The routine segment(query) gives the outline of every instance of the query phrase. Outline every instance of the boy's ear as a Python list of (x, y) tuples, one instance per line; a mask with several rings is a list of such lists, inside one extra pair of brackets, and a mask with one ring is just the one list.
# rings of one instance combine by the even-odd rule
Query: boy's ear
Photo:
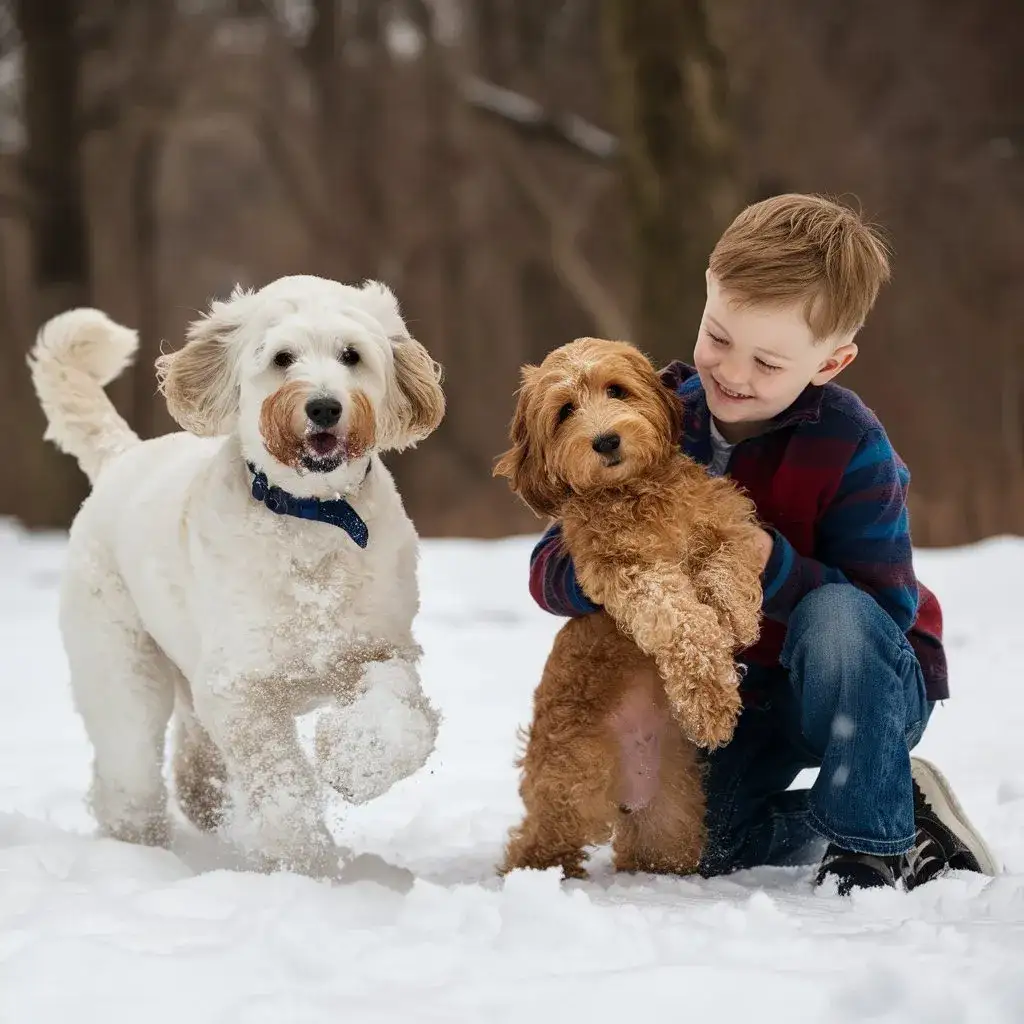
[(810, 380), (813, 385), (820, 386), (830, 381), (853, 362), (858, 354), (858, 346), (852, 340), (838, 346), (833, 352), (829, 358), (824, 361), (818, 371)]

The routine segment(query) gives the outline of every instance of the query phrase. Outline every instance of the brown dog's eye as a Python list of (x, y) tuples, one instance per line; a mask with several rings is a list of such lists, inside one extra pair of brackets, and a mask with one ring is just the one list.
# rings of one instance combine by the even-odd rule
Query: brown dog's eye
[(606, 391), (607, 396), (612, 399), (623, 399), (627, 397), (627, 392), (621, 385), (615, 384), (611, 384), (607, 386)]
[(572, 403), (566, 403), (558, 410), (558, 423), (563, 423), (574, 411), (574, 407)]
[(285, 349), (275, 354), (273, 361), (274, 365), (280, 368), (286, 368), (292, 364), (295, 358), (293, 354)]

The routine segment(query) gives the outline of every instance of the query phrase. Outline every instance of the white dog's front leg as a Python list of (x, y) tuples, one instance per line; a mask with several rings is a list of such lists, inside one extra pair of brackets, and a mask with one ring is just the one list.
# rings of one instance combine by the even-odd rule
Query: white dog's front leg
[(261, 857), (272, 867), (288, 868), (308, 874), (330, 874), (336, 870), (340, 853), (323, 822), (323, 792), (301, 748), (294, 717), (289, 706), (279, 698), (275, 702), (273, 688), (259, 683), (233, 683), (226, 685), (219, 679), (212, 688), (196, 687), (195, 711), (225, 758), (234, 806), (225, 832), (244, 849)]
[(423, 765), (434, 749), (440, 718), (422, 690), (415, 663), (396, 657), (384, 662), (367, 664), (364, 669), (363, 692), (352, 704), (328, 709), (317, 720), (315, 742), (317, 760), (324, 779), (351, 803), (361, 804), (382, 795), (398, 781), (411, 775)]

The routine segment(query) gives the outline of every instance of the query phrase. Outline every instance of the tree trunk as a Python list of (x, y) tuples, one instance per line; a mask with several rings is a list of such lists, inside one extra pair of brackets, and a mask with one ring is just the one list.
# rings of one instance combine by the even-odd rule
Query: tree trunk
[(711, 249), (735, 208), (725, 74), (722, 57), (710, 38), (704, 0), (603, 0), (602, 18), (612, 103), (622, 141), (625, 179), (633, 228), (633, 264), (638, 283), (634, 340), (657, 360), (687, 354), (695, 337), (704, 303), (704, 273)]
[[(53, 314), (90, 301), (91, 281), (80, 157), (80, 138), (77, 105), (80, 54), (75, 33), (77, 4), (72, 0), (53, 0), (47, 4), (33, 0), (18, 0), (15, 12), (23, 45), (26, 148), (23, 164), (30, 197), (29, 210), (33, 298), (32, 311), (33, 329)], [(84, 478), (73, 470), (69, 459), (50, 448), (41, 458), (33, 451), (26, 451), (25, 475), (21, 477), (26, 507), (11, 510), (37, 525), (66, 526), (86, 492)], [(25, 404), (19, 435), (23, 437), (25, 424), (36, 438), (42, 433), (42, 418), (27, 380), (16, 396)], [(30, 339), (20, 339), (23, 349)]]
[(43, 5), (34, 0), (19, 0), (16, 11), (24, 48), (24, 86), (27, 147), (25, 165), (32, 192), (33, 277), (40, 290), (41, 313), (48, 315), (88, 299), (90, 282), (76, 102), (78, 82), (79, 54), (75, 36), (75, 0), (57, 0)]

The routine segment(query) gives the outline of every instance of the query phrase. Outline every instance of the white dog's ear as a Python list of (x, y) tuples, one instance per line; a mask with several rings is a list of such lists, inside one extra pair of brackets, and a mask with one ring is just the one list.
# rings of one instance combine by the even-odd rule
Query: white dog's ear
[(439, 426), (445, 413), (445, 397), (441, 387), (442, 369), (421, 344), (412, 337), (402, 316), (397, 298), (388, 286), (379, 281), (367, 280), (361, 286), (365, 310), (379, 322), (390, 340), (393, 359), (394, 375), (381, 415), (381, 448), (400, 450), (423, 440)]
[(198, 436), (211, 437), (231, 432), (237, 414), (238, 394), (235, 336), (245, 322), (252, 293), (238, 286), (227, 301), (213, 301), (207, 315), (189, 325), (186, 344), (181, 350), (158, 357), (156, 366), (159, 387), (166, 400), (169, 413), (182, 428)]
[(388, 427), (384, 432), (389, 442), (388, 447), (400, 450), (424, 439), (441, 424), (445, 411), (445, 397), (441, 386), (442, 368), (419, 342), (411, 338), (393, 340), (394, 384), (386, 401), (386, 408), (391, 414)]
[(389, 287), (382, 282), (374, 280), (365, 280), (361, 287), (364, 309), (380, 323), (386, 335), (394, 341), (400, 338), (409, 338), (410, 334), (401, 313), (397, 298)]

